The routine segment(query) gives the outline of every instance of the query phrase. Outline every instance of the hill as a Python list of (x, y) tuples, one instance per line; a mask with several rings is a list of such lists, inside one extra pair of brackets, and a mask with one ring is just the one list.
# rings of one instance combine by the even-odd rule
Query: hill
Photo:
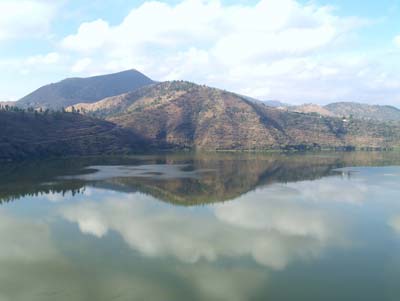
[(90, 103), (95, 102), (110, 96), (113, 96), (132, 91), (138, 88), (154, 83), (152, 80), (136, 70), (129, 70), (122, 72), (111, 74), (85, 78), (69, 78), (56, 83), (50, 84), (42, 87), (19, 100), (16, 104), (18, 107), (25, 108), (31, 107), (38, 108), (60, 109), (69, 106), (82, 102)]
[(363, 148), (385, 148), (396, 147), (400, 145), (400, 129), (399, 124), (391, 124), (366, 120), (353, 120), (349, 121), (332, 117), (287, 111), (270, 107), (258, 102), (253, 102), (239, 95), (225, 91), (182, 81), (176, 81), (156, 84), (139, 89), (130, 93), (108, 98), (93, 104), (78, 104), (73, 108), (96, 117), (100, 117), (128, 129), (150, 141), (158, 143), (167, 144), (182, 148), (214, 150), (289, 149), (338, 148), (342, 149)]
[(37, 158), (47, 158), (53, 156), (75, 156), (109, 154), (120, 154), (129, 153), (136, 150), (143, 149), (147, 144), (140, 138), (129, 131), (121, 128), (112, 123), (105, 121), (96, 119), (78, 114), (57, 112), (53, 113), (49, 112), (39, 113), (20, 111), (3, 111), (0, 111), (0, 160), (15, 160)]
[(333, 103), (326, 106), (324, 108), (339, 117), (345, 116), (346, 117), (352, 116), (353, 118), (364, 119), (369, 119), (385, 121), (400, 121), (400, 111), (398, 108), (391, 106), (371, 105), (351, 102), (350, 102), (340, 102), (336, 103)]

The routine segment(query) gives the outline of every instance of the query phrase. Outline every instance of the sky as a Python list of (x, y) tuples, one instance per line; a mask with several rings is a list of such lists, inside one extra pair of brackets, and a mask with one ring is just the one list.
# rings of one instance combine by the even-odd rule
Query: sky
[(292, 104), (309, 103), (324, 104), (337, 101), (349, 101), (400, 106), (400, 0), (363, 1), (359, 0), (247, 0), (180, 0), (158, 1), (120, 0), (0, 0), (0, 94), (0, 101), (17, 100), (41, 86), (69, 77), (83, 77), (116, 72), (129, 69), (135, 69), (158, 81), (183, 79), (239, 93), (263, 100), (278, 100)]

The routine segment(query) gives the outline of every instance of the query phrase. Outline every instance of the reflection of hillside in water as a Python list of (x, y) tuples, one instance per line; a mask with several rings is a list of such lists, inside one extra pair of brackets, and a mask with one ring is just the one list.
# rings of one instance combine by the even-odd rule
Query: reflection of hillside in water
[(149, 194), (161, 200), (182, 205), (190, 205), (231, 200), (260, 186), (278, 182), (284, 183), (316, 179), (334, 174), (333, 169), (348, 166), (398, 165), (400, 161), (400, 153), (367, 153), (355, 152), (346, 153), (290, 154), (169, 154), (159, 156), (149, 156), (122, 158), (98, 158), (72, 159), (4, 165), (0, 172), (0, 198), (3, 202), (30, 195), (34, 195), (54, 193), (78, 193), (88, 186), (124, 192), (133, 192), (138, 191)]

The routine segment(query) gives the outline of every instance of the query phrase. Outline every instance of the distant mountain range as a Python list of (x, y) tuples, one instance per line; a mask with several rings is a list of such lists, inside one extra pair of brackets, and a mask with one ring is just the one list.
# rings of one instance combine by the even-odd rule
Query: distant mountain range
[[(40, 88), (17, 102), (17, 109), (2, 109), (0, 120), (1, 131), (0, 136), (0, 158), (7, 159), (48, 156), (123, 153), (151, 149), (242, 150), (298, 150), (321, 149), (386, 149), (400, 147), (400, 123), (397, 115), (399, 110), (393, 107), (363, 105), (352, 103), (337, 103), (322, 107), (317, 105), (290, 106), (274, 101), (265, 103), (248, 97), (206, 86), (183, 81), (177, 81), (157, 83), (137, 71), (132, 70), (113, 74), (89, 78), (69, 79)], [(67, 112), (53, 112), (46, 109), (58, 110), (64, 107)], [(28, 107), (40, 108), (40, 112), (36, 112)]]
[(46, 109), (59, 109), (82, 102), (89, 103), (98, 101), (107, 97), (113, 96), (129, 92), (141, 87), (155, 83), (150, 78), (135, 70), (128, 70), (122, 72), (86, 78), (69, 78), (56, 83), (50, 84), (42, 87), (19, 100), (16, 105), (23, 108), (34, 107), (40, 107)]

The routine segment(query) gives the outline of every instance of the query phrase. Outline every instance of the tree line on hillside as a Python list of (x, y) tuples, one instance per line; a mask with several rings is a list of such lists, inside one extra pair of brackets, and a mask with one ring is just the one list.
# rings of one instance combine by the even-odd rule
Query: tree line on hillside
[(25, 113), (29, 113), (37, 115), (52, 115), (69, 114), (73, 113), (78, 114), (82, 112), (79, 109), (77, 110), (73, 108), (71, 111), (67, 111), (64, 107), (59, 110), (55, 109), (48, 109), (28, 107), (29, 108), (22, 108), (15, 106), (5, 105), (1, 105), (0, 103), (0, 112), (9, 112), (25, 114)]

